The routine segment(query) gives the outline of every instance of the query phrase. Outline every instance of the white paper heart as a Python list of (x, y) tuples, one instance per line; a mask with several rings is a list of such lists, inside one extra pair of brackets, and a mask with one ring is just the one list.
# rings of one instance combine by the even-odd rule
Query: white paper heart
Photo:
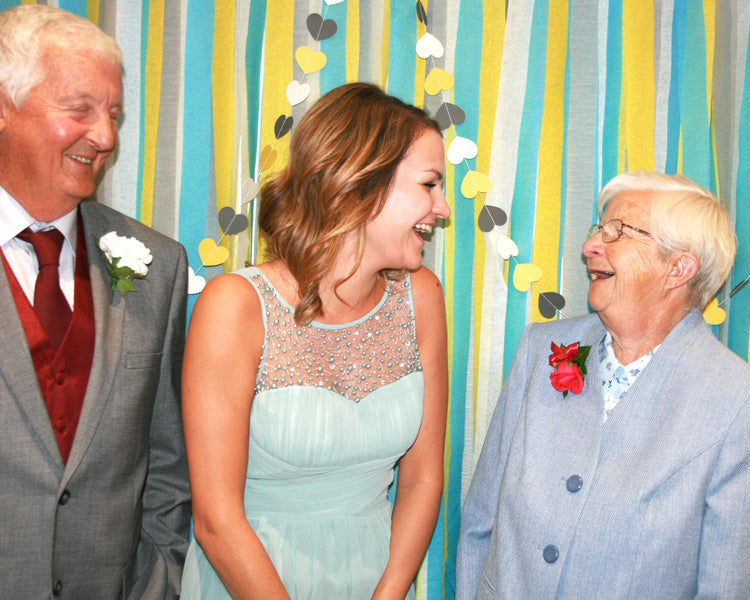
[(445, 52), (442, 44), (436, 37), (429, 33), (425, 33), (418, 41), (416, 45), (416, 52), (419, 57), (423, 59), (426, 59), (432, 56), (436, 58), (441, 58)]
[(188, 267), (188, 294), (190, 295), (199, 294), (204, 288), (206, 284), (205, 277), (196, 275), (192, 267)]
[(247, 178), (242, 184), (241, 191), (242, 203), (244, 204), (251, 201), (259, 194), (260, 190), (260, 184), (251, 178)]
[(447, 151), (447, 158), (449, 162), (455, 165), (460, 164), (465, 159), (472, 159), (477, 156), (478, 150), (477, 145), (471, 140), (457, 135), (450, 144)]
[(304, 101), (309, 95), (311, 91), (311, 86), (306, 83), (300, 83), (295, 80), (289, 83), (286, 89), (286, 96), (290, 106), (294, 106)]
[(331, 5), (333, 5), (341, 3), (344, 0), (325, 0), (326, 4), (330, 6)]
[(496, 237), (496, 251), (503, 260), (507, 260), (511, 256), (517, 256), (519, 252), (517, 245), (508, 237), (502, 234), (498, 234)]

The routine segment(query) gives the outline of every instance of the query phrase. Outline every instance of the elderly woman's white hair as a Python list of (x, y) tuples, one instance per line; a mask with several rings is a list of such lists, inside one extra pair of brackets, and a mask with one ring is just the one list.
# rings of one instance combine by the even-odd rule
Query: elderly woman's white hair
[(108, 58), (121, 67), (122, 63), (122, 54), (115, 40), (89, 21), (72, 13), (56, 8), (35, 4), (15, 7), (0, 13), (0, 86), (16, 107), (21, 107), (29, 91), (42, 82), (45, 76), (44, 53), (50, 50), (60, 50), (67, 52), (82, 51)]
[(729, 276), (735, 258), (737, 243), (729, 215), (723, 202), (708, 191), (682, 175), (672, 175), (643, 171), (635, 171), (621, 174), (612, 179), (600, 192), (598, 198), (598, 211), (601, 216), (610, 200), (622, 192), (635, 191), (650, 192), (652, 199), (649, 216), (649, 230), (666, 257), (678, 251), (692, 252), (699, 261), (699, 270), (690, 283), (690, 302), (697, 307), (704, 307)]

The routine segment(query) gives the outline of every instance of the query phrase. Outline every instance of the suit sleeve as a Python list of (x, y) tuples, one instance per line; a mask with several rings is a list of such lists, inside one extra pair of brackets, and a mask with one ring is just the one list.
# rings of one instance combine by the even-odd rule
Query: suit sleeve
[(707, 600), (713, 598), (737, 600), (750, 598), (750, 400), (746, 400), (734, 419), (726, 437), (723, 441), (721, 451), (707, 491), (700, 550), (697, 600)]
[(456, 591), (456, 600), (471, 600), (476, 599), (483, 570), (492, 542), (504, 470), (512, 436), (525, 398), (529, 340), (532, 325), (525, 330), (502, 388), (467, 495), (462, 513), (457, 554)]
[(187, 284), (187, 260), (184, 248), (180, 245), (163, 349), (160, 379), (154, 404), (149, 437), (149, 466), (143, 496), (142, 528), (132, 571), (133, 577), (128, 598), (132, 600), (140, 599), (155, 600), (179, 598), (182, 569), (187, 550), (191, 509), (187, 464), (181, 416), (180, 393), (181, 365), (185, 339)]

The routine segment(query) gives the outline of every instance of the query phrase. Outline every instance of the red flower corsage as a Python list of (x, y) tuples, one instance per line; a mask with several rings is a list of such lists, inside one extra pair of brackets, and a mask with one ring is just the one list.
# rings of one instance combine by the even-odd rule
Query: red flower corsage
[(549, 357), (549, 363), (553, 370), (550, 376), (551, 382), (554, 389), (563, 393), (563, 397), (567, 396), (568, 390), (578, 395), (582, 390), (585, 376), (587, 372), (585, 362), (590, 350), (590, 346), (579, 346), (578, 342), (567, 346), (563, 345), (558, 346), (552, 341), (551, 346), (552, 353)]

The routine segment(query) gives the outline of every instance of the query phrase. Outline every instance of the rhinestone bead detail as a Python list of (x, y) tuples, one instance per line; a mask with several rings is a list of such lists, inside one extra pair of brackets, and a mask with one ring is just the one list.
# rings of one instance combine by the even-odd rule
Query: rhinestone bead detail
[(409, 279), (390, 281), (384, 297), (376, 308), (360, 320), (345, 325), (323, 325), (313, 322), (302, 327), (296, 324), (293, 311), (270, 284), (261, 272), (249, 277), (260, 297), (265, 313), (266, 328), (261, 366), (255, 392), (294, 386), (305, 386), (326, 388), (356, 402), (378, 389), (422, 368), (420, 361), (409, 291)]

